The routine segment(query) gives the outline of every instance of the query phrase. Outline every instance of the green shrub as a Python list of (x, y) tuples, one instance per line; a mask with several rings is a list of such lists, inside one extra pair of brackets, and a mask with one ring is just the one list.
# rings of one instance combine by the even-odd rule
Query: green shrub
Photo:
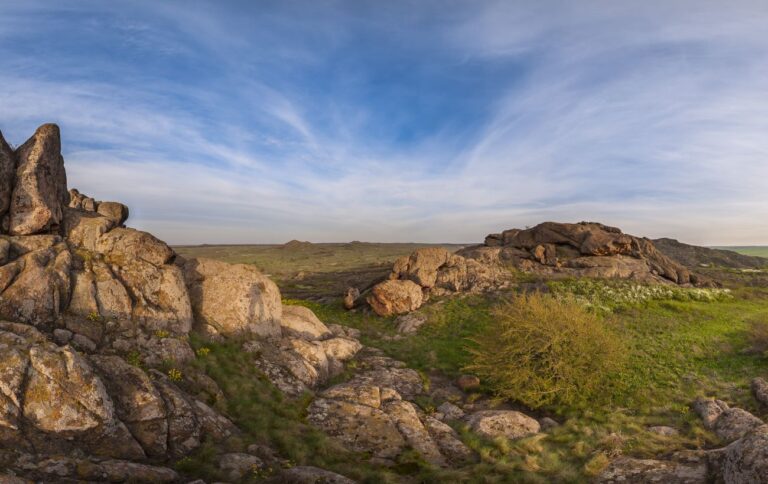
[(533, 293), (499, 304), (492, 312), (496, 320), (474, 339), (477, 346), (471, 349), (472, 363), (467, 369), (475, 373), (499, 396), (520, 402), (532, 408), (555, 403), (563, 405), (579, 405), (593, 398), (603, 386), (607, 377), (620, 368), (623, 354), (622, 345), (617, 336), (606, 327), (600, 317), (572, 298)]

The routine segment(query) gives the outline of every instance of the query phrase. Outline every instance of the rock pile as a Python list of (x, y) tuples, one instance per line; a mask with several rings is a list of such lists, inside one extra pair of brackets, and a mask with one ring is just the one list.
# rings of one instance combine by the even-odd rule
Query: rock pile
[(396, 260), (388, 279), (373, 287), (367, 301), (376, 313), (382, 316), (406, 313), (417, 309), (432, 295), (437, 296), (462, 292), (477, 292), (501, 287), (507, 282), (503, 269), (497, 265), (492, 265), (451, 253), (443, 248), (422, 248), (407, 257), (402, 257)]

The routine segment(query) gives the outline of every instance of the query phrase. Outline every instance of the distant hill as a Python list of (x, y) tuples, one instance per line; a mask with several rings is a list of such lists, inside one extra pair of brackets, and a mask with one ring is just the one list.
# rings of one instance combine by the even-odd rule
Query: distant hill
[(710, 248), (686, 244), (670, 238), (653, 239), (654, 245), (663, 253), (669, 257), (690, 268), (695, 268), (705, 266), (714, 266), (741, 269), (756, 269), (768, 267), (768, 258), (746, 255), (729, 250)]

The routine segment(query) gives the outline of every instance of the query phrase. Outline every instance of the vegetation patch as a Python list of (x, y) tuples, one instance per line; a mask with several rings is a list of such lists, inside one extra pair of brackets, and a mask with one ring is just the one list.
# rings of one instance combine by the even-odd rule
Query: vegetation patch
[(595, 401), (601, 395), (608, 377), (620, 368), (625, 352), (618, 336), (606, 326), (600, 317), (572, 299), (554, 297), (537, 293), (521, 295), (499, 305), (492, 312), (495, 321), (475, 338), (478, 347), (472, 349), (472, 363), (467, 368), (478, 375), (501, 397), (522, 403), (531, 408), (554, 404), (573, 406)]

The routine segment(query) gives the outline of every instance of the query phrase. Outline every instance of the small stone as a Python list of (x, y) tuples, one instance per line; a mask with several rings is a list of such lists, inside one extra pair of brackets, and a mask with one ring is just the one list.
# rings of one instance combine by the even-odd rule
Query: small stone
[(248, 474), (259, 468), (263, 465), (261, 459), (253, 455), (244, 453), (229, 453), (221, 456), (219, 463), (219, 468), (226, 474), (228, 478), (234, 481), (238, 481), (242, 479)]
[(442, 413), (445, 419), (450, 420), (459, 420), (465, 416), (465, 412), (459, 407), (449, 402), (445, 402), (437, 407), (438, 412)]
[(558, 422), (553, 419), (548, 417), (543, 417), (545, 418), (539, 419), (539, 423), (541, 427), (541, 431), (546, 432), (560, 425)]
[(648, 428), (648, 431), (662, 436), (670, 437), (674, 436), (679, 435), (679, 431), (677, 429), (667, 426), (653, 426)]
[(467, 391), (477, 389), (480, 385), (480, 381), (478, 377), (473, 375), (461, 375), (456, 382), (457, 386), (463, 391)]
[(344, 307), (349, 310), (353, 309), (355, 307), (357, 299), (360, 297), (360, 290), (354, 287), (349, 287), (347, 290), (343, 300)]

